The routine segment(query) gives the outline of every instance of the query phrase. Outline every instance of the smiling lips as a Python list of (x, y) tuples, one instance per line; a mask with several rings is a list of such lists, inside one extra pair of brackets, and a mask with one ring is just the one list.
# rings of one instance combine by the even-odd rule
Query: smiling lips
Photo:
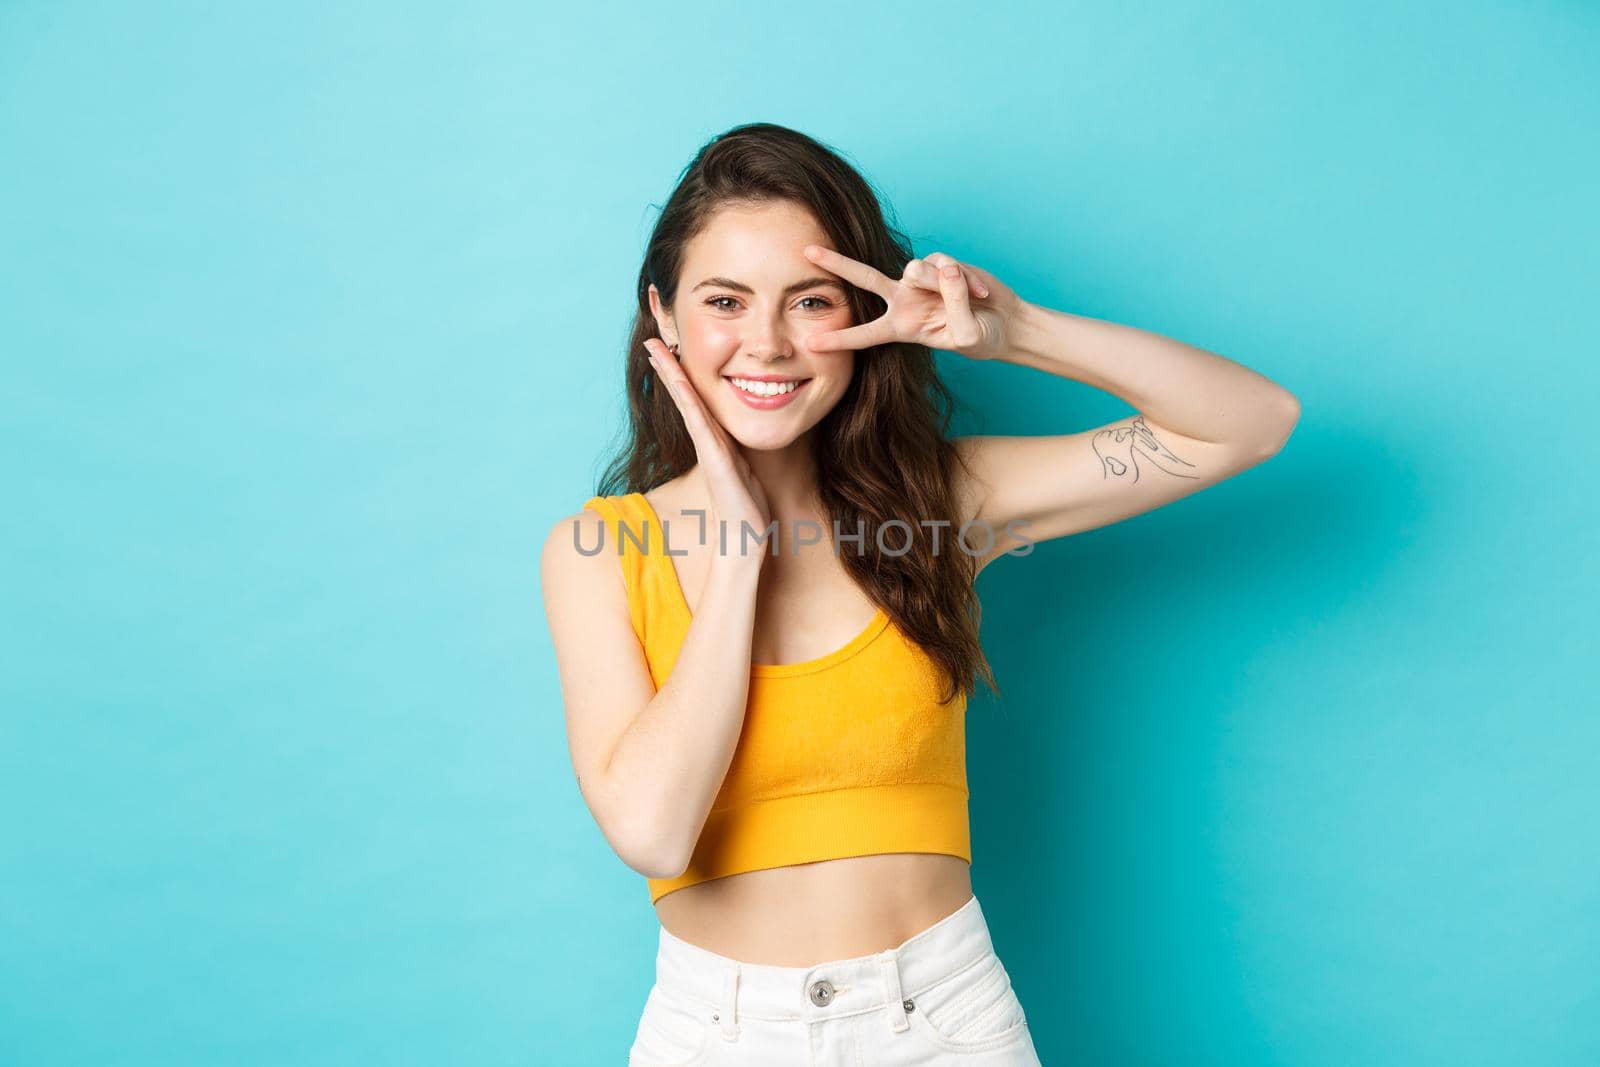
[(759, 410), (773, 410), (787, 405), (799, 391), (807, 386), (812, 379), (780, 379), (768, 380), (727, 376), (724, 380), (728, 382), (732, 390), (746, 405)]

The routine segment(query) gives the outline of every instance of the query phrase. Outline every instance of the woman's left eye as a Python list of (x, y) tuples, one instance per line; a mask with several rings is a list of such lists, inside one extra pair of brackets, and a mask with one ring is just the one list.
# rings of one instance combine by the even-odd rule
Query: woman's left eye
[(818, 301), (821, 306), (813, 310), (821, 310), (826, 308), (830, 308), (834, 305), (826, 298), (812, 296), (803, 298), (802, 303), (806, 301)]

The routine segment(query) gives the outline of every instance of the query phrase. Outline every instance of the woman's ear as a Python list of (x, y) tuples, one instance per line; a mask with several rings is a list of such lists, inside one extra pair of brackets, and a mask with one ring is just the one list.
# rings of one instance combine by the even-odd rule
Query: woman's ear
[(648, 288), (649, 297), (652, 314), (656, 321), (658, 334), (669, 347), (677, 343), (676, 333), (671, 314), (662, 304), (659, 291), (652, 282)]

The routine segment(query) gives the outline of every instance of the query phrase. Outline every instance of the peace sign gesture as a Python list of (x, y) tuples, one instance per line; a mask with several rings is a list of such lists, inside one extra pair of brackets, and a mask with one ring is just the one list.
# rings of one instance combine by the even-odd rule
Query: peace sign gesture
[(857, 286), (883, 298), (887, 305), (885, 313), (870, 323), (811, 336), (807, 344), (813, 351), (856, 350), (894, 342), (916, 343), (979, 360), (994, 359), (1006, 350), (1009, 318), (1021, 299), (990, 273), (939, 252), (907, 262), (900, 280), (891, 280), (875, 268), (818, 245), (807, 245), (803, 252), (810, 261)]

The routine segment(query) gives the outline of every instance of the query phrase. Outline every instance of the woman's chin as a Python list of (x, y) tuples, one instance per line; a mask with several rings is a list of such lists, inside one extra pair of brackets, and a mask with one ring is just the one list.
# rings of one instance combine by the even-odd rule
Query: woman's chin
[(796, 441), (796, 436), (791, 434), (749, 434), (741, 433), (732, 435), (744, 449), (751, 451), (778, 451), (788, 447)]
[(799, 437), (792, 426), (754, 425), (748, 419), (742, 419), (732, 424), (723, 421), (724, 427), (732, 438), (747, 450), (758, 451), (777, 451), (793, 445)]

